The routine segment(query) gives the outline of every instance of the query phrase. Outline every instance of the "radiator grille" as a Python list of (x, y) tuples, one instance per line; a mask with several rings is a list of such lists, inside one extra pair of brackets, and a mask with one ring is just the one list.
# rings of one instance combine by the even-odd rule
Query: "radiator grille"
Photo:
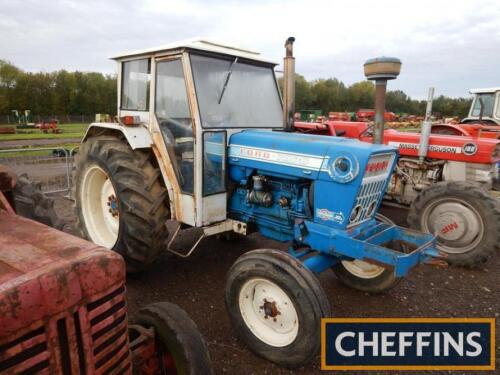
[(387, 154), (379, 154), (372, 156), (367, 164), (363, 178), (349, 222), (349, 226), (357, 225), (373, 217), (380, 202), (384, 195), (386, 185), (394, 160), (395, 154), (391, 153)]
[(43, 325), (6, 342), (0, 344), (0, 374), (57, 374), (68, 375), (107, 374), (114, 373), (119, 374), (131, 372), (131, 359), (129, 347), (125, 292), (125, 286), (114, 289), (102, 297), (90, 302), (86, 306), (80, 307), (74, 312), (64, 312), (55, 316)]
[(22, 335), (11, 341), (0, 345), (0, 372), (3, 374), (22, 374), (49, 373), (49, 361), (50, 355), (48, 349), (45, 328), (42, 326)]
[(92, 353), (94, 357), (95, 374), (106, 374), (112, 372), (121, 372), (131, 367), (127, 325), (126, 303), (125, 296), (125, 287), (122, 286), (103, 297), (87, 305), (87, 318), (89, 322), (92, 342)]

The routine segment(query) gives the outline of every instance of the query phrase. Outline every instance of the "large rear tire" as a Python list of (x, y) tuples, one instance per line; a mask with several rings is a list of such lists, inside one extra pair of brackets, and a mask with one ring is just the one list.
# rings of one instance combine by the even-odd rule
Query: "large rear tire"
[(57, 229), (62, 230), (64, 226), (63, 221), (58, 216), (54, 207), (54, 200), (46, 195), (42, 192), (40, 184), (33, 183), (26, 174), (18, 176), (14, 190), (14, 202), (16, 212), (20, 215), (34, 220)]
[(317, 278), (304, 265), (288, 254), (280, 251), (264, 249), (249, 252), (238, 258), (229, 271), (226, 282), (225, 294), (226, 306), (235, 331), (255, 353), (277, 364), (289, 367), (298, 367), (310, 361), (319, 354), (320, 342), (320, 324), (322, 318), (329, 316), (330, 308), (328, 300)]
[(500, 205), (499, 200), (492, 197), (486, 190), (475, 184), (466, 182), (439, 182), (429, 187), (420, 193), (411, 206), (408, 216), (408, 223), (412, 228), (437, 235), (438, 249), (448, 255), (446, 259), (451, 265), (466, 266), (476, 266), (485, 262), (493, 255), (500, 241)]
[(77, 224), (82, 236), (98, 244), (116, 251), (124, 257), (129, 272), (141, 271), (155, 261), (163, 251), (168, 235), (166, 224), (169, 214), (167, 203), (167, 192), (162, 184), (160, 170), (154, 166), (150, 151), (132, 150), (126, 142), (111, 136), (99, 136), (86, 141), (75, 158), (74, 191)]
[(158, 351), (157, 355), (161, 369), (167, 374), (190, 375), (209, 375), (213, 374), (212, 366), (208, 350), (205, 342), (195, 323), (191, 319), (186, 312), (176, 305), (168, 302), (161, 302), (151, 304), (138, 311), (135, 318), (135, 323), (146, 328), (154, 327), (155, 335), (158, 342)]
[[(365, 292), (374, 293), (382, 293), (396, 286), (402, 279), (395, 276), (394, 270), (359, 260), (351, 260), (353, 261), (342, 260), (332, 267), (332, 269), (339, 280), (345, 285), (353, 289)], [(377, 220), (389, 224), (394, 225), (394, 222), (390, 219), (380, 214), (376, 215)]]

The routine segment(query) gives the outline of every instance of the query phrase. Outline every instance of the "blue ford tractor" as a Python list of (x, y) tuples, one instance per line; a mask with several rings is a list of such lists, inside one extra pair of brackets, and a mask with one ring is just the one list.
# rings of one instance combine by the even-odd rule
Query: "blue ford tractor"
[[(130, 272), (146, 269), (166, 249), (180, 256), (188, 257), (204, 237), (227, 234), (246, 235), (253, 232), (290, 245), (288, 253), (269, 249), (251, 251), (241, 256), (229, 270), (225, 295), (228, 312), (235, 329), (254, 352), (279, 364), (294, 367), (309, 361), (318, 353), (320, 319), (331, 315), (328, 300), (315, 275), (331, 268), (343, 283), (358, 290), (378, 293), (392, 287), (416, 265), (437, 255), (433, 236), (404, 229), (376, 215), (398, 156), (397, 149), (383, 145), (374, 145), (344, 138), (316, 136), (289, 132), (293, 119), (294, 81), (293, 37), (286, 42), (284, 99), (282, 100), (274, 72), (276, 64), (263, 58), (257, 53), (204, 40), (193, 40), (119, 55), (114, 58), (118, 63), (118, 122), (90, 124), (77, 157), (74, 179), (76, 210), (81, 234), (94, 242), (119, 252), (124, 258)], [(172, 248), (178, 234), (186, 227), (199, 227), (201, 234), (190, 249), (181, 252)], [(168, 243), (169, 235), (166, 224), (170, 218), (180, 224)]]

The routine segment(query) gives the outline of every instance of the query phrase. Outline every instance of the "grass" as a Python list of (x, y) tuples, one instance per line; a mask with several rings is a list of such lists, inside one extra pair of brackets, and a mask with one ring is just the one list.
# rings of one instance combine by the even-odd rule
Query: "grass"
[(44, 133), (40, 130), (35, 128), (31, 129), (19, 129), (17, 134), (0, 134), (0, 141), (24, 140), (45, 139), (60, 139), (77, 138), (81, 138), (85, 132), (89, 124), (61, 124), (57, 127), (63, 131), (58, 134), (48, 133)]

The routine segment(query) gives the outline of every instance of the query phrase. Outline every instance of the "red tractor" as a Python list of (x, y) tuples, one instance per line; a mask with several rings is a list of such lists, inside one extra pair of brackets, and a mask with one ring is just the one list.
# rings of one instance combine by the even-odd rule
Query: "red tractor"
[(17, 215), (12, 207), (14, 203), (13, 194), (16, 178), (2, 170), (0, 178), (0, 373), (8, 374), (211, 374), (212, 370), (206, 346), (194, 322), (178, 306), (165, 302), (155, 303), (143, 308), (137, 313), (134, 324), (128, 323), (125, 281), (125, 267), (123, 259), (116, 253), (66, 233)]
[(44, 133), (49, 133), (58, 134), (62, 132), (62, 131), (58, 126), (58, 120), (50, 120), (50, 121), (38, 123), (34, 126)]
[(500, 87), (495, 88), (474, 89), (469, 91), (474, 97), (467, 117), (457, 124), (434, 124), (432, 127), (432, 133), (465, 136), (500, 139)]
[[(500, 156), (500, 141), (495, 139), (431, 134), (426, 137), (418, 133), (404, 132), (388, 129), (383, 132), (384, 143), (398, 147), (400, 152), (400, 159), (385, 198), (387, 204), (409, 208), (408, 223), (413, 228), (436, 234), (438, 239), (440, 250), (448, 254), (448, 263), (456, 265), (472, 266), (486, 261), (494, 252), (500, 242), (500, 206), (498, 196), (498, 184)], [(327, 121), (320, 123), (295, 122), (295, 129), (299, 131), (332, 136), (341, 136), (358, 139), (365, 142), (373, 142), (373, 126), (365, 122)]]
[[(358, 121), (362, 121), (366, 122), (373, 121), (375, 117), (375, 110), (373, 109), (359, 109), (356, 113), (356, 120)], [(385, 111), (384, 116), (385, 121), (387, 121), (391, 122), (396, 120), (397, 116), (392, 112), (386, 112)]]

